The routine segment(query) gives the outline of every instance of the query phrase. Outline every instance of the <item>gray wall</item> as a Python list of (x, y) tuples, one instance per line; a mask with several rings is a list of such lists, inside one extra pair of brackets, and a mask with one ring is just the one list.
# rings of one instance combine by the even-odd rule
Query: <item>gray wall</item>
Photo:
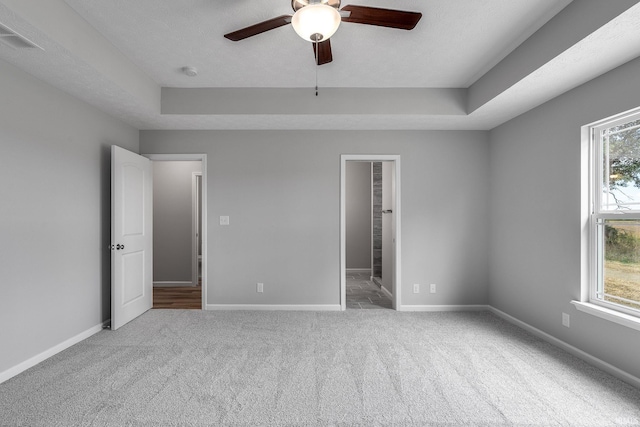
[[(561, 96), (491, 131), (491, 257), (490, 304), (507, 313), (640, 378), (640, 332), (579, 312), (570, 304), (571, 300), (580, 298), (581, 280), (581, 235), (584, 225), (581, 220), (581, 126), (636, 107), (640, 104), (640, 60), (635, 60)], [(571, 329), (561, 326), (561, 312), (571, 314)]]
[[(146, 153), (206, 153), (208, 157), (208, 304), (339, 304), (340, 260), (339, 248), (340, 154), (400, 154), (402, 158), (402, 244), (403, 304), (487, 304), (488, 266), (488, 199), (489, 161), (488, 132), (475, 131), (191, 131), (140, 131), (141, 150)], [(412, 283), (438, 283), (438, 294), (411, 293)], [(230, 215), (230, 226), (218, 226), (220, 215)], [(264, 293), (256, 293), (256, 282), (264, 282)]]
[(192, 261), (192, 173), (201, 171), (201, 161), (153, 161), (153, 207), (154, 211), (153, 244), (153, 278), (154, 282), (189, 282), (193, 281)]
[(372, 175), (370, 162), (363, 162), (351, 161), (346, 163), (345, 213), (346, 217), (346, 269), (360, 269), (371, 268), (372, 232), (372, 198), (371, 181)]
[(116, 144), (133, 151), (138, 151), (138, 131), (120, 122), (0, 60), (0, 275), (0, 373), (103, 322), (110, 317), (110, 254), (107, 248), (110, 238), (110, 144)]

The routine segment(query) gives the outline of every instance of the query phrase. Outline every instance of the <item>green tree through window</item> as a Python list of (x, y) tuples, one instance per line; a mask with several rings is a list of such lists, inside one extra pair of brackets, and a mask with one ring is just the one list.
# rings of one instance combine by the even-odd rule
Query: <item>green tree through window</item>
[(625, 118), (613, 120), (594, 127), (592, 131), (595, 170), (593, 176), (600, 177), (594, 181), (594, 206), (591, 223), (595, 257), (596, 277), (592, 279), (591, 294), (591, 301), (622, 311), (640, 316), (640, 121), (639, 114)]

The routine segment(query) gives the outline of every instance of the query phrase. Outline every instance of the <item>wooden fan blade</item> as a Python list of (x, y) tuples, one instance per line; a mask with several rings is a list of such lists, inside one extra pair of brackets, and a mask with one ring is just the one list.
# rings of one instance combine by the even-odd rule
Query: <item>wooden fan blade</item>
[(318, 52), (316, 56), (316, 43), (312, 43), (314, 52), (314, 57), (316, 60), (317, 65), (322, 65), (327, 63), (332, 62), (332, 52), (331, 48), (330, 39), (317, 43), (317, 48)]
[(224, 35), (225, 38), (234, 41), (238, 41), (280, 27), (291, 23), (291, 15), (282, 15), (277, 17), (230, 33)]
[(348, 5), (340, 10), (351, 12), (349, 17), (342, 18), (342, 22), (349, 22), (394, 28), (409, 30), (413, 29), (421, 18), (422, 14), (418, 12), (413, 12), (352, 5)]

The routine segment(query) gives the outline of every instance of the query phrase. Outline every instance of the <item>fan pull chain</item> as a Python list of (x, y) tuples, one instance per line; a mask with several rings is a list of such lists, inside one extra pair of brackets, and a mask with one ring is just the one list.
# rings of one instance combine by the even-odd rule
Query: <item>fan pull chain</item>
[(318, 78), (319, 58), (319, 49), (318, 40), (316, 37), (315, 44), (315, 48), (316, 46), (315, 52), (316, 60), (315, 79), (316, 79), (315, 84), (315, 96), (318, 96)]

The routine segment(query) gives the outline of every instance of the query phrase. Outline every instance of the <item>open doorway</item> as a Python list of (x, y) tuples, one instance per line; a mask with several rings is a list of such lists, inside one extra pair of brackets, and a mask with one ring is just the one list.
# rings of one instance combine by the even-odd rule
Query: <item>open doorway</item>
[(202, 155), (148, 155), (153, 164), (153, 225), (154, 231), (153, 254), (153, 288), (154, 299), (153, 308), (206, 309), (206, 240), (201, 237), (206, 234), (206, 158)]
[(383, 260), (383, 250), (389, 246), (389, 241), (383, 242), (383, 237), (389, 235), (388, 212), (392, 211), (391, 206), (384, 203), (390, 197), (391, 181), (388, 175), (389, 167), (383, 167), (385, 162), (347, 161), (346, 166), (346, 179), (345, 199), (346, 221), (346, 309), (392, 309), (392, 301), (391, 282), (388, 268), (384, 269), (387, 281), (383, 283), (383, 265), (389, 261), (389, 254), (387, 249)]
[(343, 310), (349, 308), (400, 308), (400, 156), (394, 155), (342, 155), (341, 162), (341, 305)]

